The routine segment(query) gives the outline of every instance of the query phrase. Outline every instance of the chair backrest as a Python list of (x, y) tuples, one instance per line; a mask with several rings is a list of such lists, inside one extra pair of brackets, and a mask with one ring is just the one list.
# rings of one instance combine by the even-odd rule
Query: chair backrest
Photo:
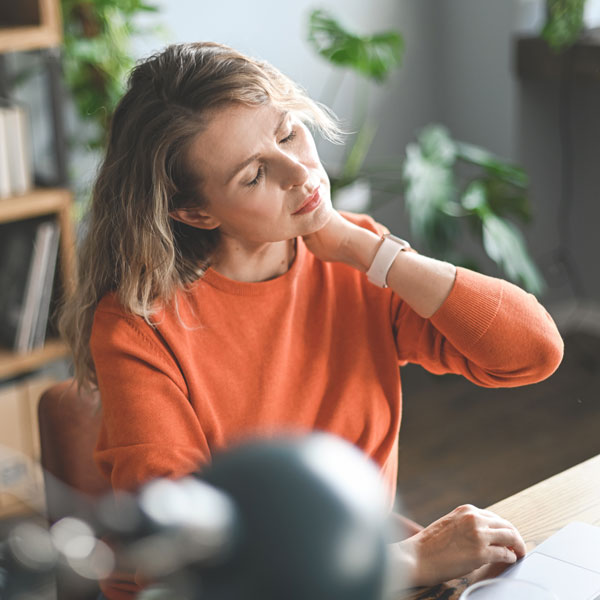
[[(53, 385), (41, 395), (38, 407), (41, 459), (44, 475), (48, 518), (51, 523), (77, 512), (82, 504), (81, 499), (100, 496), (110, 491), (110, 485), (101, 475), (93, 460), (93, 453), (100, 426), (101, 416), (99, 394), (81, 394), (73, 379)], [(57, 580), (58, 600), (96, 598), (98, 593), (98, 587), (82, 581), (71, 573), (59, 573)]]
[[(82, 394), (72, 379), (54, 385), (44, 392), (40, 399), (38, 409), (42, 466), (45, 472), (53, 476), (62, 483), (79, 492), (93, 496), (98, 496), (110, 490), (110, 484), (102, 477), (93, 460), (93, 454), (100, 426), (101, 415), (99, 394)], [(47, 480), (52, 485), (46, 488), (49, 519), (55, 521), (63, 516), (61, 506), (57, 506), (54, 501), (52, 482)]]

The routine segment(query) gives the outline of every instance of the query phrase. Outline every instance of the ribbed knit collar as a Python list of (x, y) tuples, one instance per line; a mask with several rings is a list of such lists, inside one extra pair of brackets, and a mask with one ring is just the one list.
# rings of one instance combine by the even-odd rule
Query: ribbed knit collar
[(307, 250), (302, 238), (298, 236), (296, 246), (296, 255), (289, 269), (283, 274), (273, 279), (261, 282), (242, 282), (228, 278), (211, 268), (207, 269), (204, 275), (199, 281), (200, 284), (205, 283), (224, 292), (231, 294), (245, 296), (260, 296), (286, 290), (290, 287), (298, 275), (306, 258)]

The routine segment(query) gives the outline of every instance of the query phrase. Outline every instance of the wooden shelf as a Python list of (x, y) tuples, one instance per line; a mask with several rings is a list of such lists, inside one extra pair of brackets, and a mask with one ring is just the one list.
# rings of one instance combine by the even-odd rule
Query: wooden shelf
[(61, 21), (59, 3), (52, 0), (9, 0), (0, 7), (0, 53), (32, 50), (61, 46), (62, 40)]
[(67, 188), (39, 188), (30, 191), (22, 195), (0, 199), (0, 223), (17, 221), (42, 215), (56, 213), (66, 210), (70, 210), (72, 198), (72, 194)]
[[(25, 194), (6, 198), (0, 200), (0, 223), (9, 223), (45, 215), (55, 215), (60, 225), (60, 261), (63, 289), (67, 294), (73, 291), (73, 275), (75, 270), (74, 237), (71, 216), (72, 194), (67, 188), (51, 188), (47, 189), (35, 189)], [(65, 357), (69, 355), (68, 347), (62, 342), (58, 340), (48, 340), (42, 348), (26, 354), (18, 354), (8, 349), (0, 349), (0, 379), (12, 377), (36, 370), (49, 362)]]
[(34, 351), (26, 354), (17, 354), (10, 350), (6, 349), (0, 349), (0, 379), (18, 376), (18, 375), (32, 371), (43, 366), (49, 362), (69, 356), (69, 349), (66, 344), (59, 340), (47, 340), (43, 348)]
[(523, 79), (532, 79), (554, 81), (560, 81), (565, 75), (580, 80), (600, 82), (600, 28), (588, 31), (574, 46), (563, 52), (557, 54), (541, 37), (520, 37), (516, 39), (515, 54), (515, 67), (517, 75)]
[(61, 46), (62, 38), (59, 32), (47, 27), (20, 27), (16, 28), (0, 28), (0, 52), (9, 52), (35, 50), (44, 48)]
[[(38, 188), (21, 195), (0, 199), (0, 224), (7, 224), (42, 216), (54, 217), (58, 222), (60, 229), (59, 263), (60, 271), (59, 294), (70, 294), (74, 289), (75, 257), (75, 242), (71, 216), (72, 194), (67, 188)], [(21, 51), (56, 47), (62, 43), (62, 36), (59, 0), (0, 0), (0, 54), (10, 51)], [(7, 348), (0, 348), (0, 379), (12, 377), (36, 370), (49, 362), (69, 356), (69, 348), (60, 340), (48, 340), (42, 348), (24, 354), (16, 353)]]
[(55, 214), (60, 224), (60, 257), (64, 288), (67, 294), (74, 290), (75, 256), (75, 239), (71, 217), (72, 195), (71, 191), (65, 188), (39, 188), (22, 195), (5, 198), (0, 200), (0, 223), (14, 222), (39, 216)]

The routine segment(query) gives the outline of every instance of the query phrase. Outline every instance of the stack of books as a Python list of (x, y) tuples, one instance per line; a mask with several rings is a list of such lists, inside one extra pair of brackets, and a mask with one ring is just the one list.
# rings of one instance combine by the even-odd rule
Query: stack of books
[(43, 346), (46, 336), (58, 253), (60, 230), (58, 223), (53, 219), (47, 217), (0, 224), (0, 344), (18, 353), (26, 353)]
[(3, 100), (0, 104), (0, 198), (21, 195), (30, 190), (32, 186), (32, 175), (31, 142), (28, 114), (22, 105)]

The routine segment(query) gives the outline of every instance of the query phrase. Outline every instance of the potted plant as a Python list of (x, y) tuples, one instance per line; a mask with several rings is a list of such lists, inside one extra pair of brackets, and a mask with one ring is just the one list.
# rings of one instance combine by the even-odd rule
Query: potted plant
[(127, 74), (135, 63), (131, 48), (132, 36), (143, 32), (135, 24), (136, 17), (142, 13), (157, 12), (158, 8), (141, 0), (61, 0), (64, 26), (64, 70), (66, 83), (78, 113), (85, 122), (93, 123), (76, 141), (92, 149), (100, 149), (103, 145), (110, 118), (123, 92)]
[(408, 211), (411, 231), (428, 252), (457, 264), (478, 269), (477, 261), (459, 248), (459, 242), (468, 228), (481, 243), (486, 255), (495, 262), (509, 279), (518, 283), (533, 294), (541, 294), (545, 288), (544, 280), (528, 252), (522, 234), (509, 217), (515, 217), (523, 222), (530, 222), (531, 214), (527, 194), (528, 178), (523, 169), (502, 160), (482, 148), (463, 142), (453, 140), (445, 127), (433, 123), (421, 131), (416, 142), (408, 145), (405, 159), (401, 168), (405, 205)]
[(561, 51), (573, 45), (579, 38), (584, 28), (584, 11), (586, 0), (546, 0), (546, 22), (542, 30), (541, 35), (554, 50)]
[(404, 45), (401, 33), (392, 31), (365, 36), (352, 33), (343, 28), (332, 15), (317, 9), (310, 14), (308, 40), (318, 53), (335, 67), (354, 71), (362, 77), (361, 99), (353, 119), (359, 130), (353, 135), (339, 172), (331, 174), (334, 203), (340, 208), (340, 191), (357, 182), (368, 182), (369, 200), (362, 208), (370, 211), (382, 203), (403, 195), (412, 235), (424, 248), (439, 258), (476, 268), (478, 261), (464, 251), (460, 252), (458, 242), (466, 227), (475, 234), (487, 256), (495, 262), (508, 278), (520, 284), (531, 293), (542, 294), (545, 281), (528, 253), (523, 237), (510, 218), (516, 218), (526, 222), (531, 217), (527, 194), (528, 179), (522, 168), (510, 164), (482, 148), (452, 139), (447, 129), (439, 125), (430, 125), (419, 134), (418, 141), (408, 145), (405, 156), (390, 157), (386, 164), (366, 165), (365, 159), (378, 126), (366, 116), (366, 97), (372, 84), (384, 82), (393, 70), (400, 65)]

